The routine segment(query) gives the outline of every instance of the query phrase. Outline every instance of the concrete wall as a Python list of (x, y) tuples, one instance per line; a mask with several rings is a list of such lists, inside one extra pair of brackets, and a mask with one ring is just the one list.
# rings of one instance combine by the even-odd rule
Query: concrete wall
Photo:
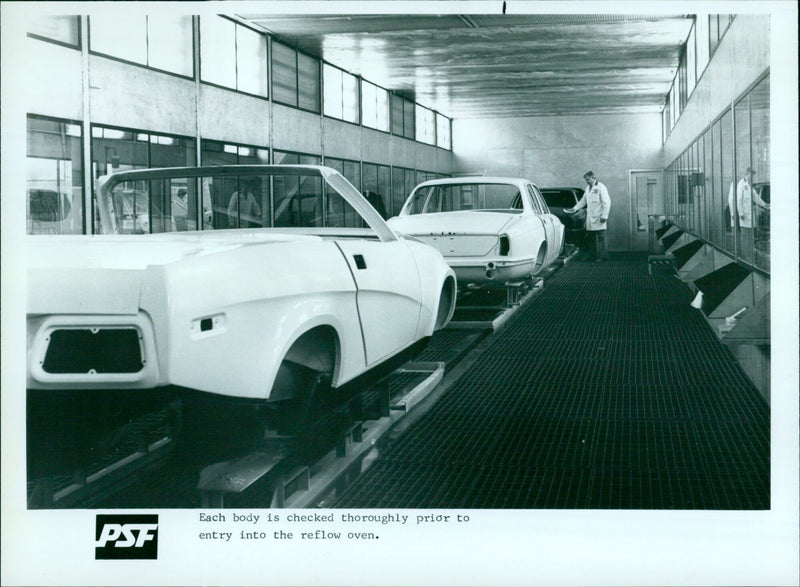
[(541, 187), (571, 186), (586, 187), (581, 177), (585, 171), (592, 170), (608, 188), (612, 199), (612, 208), (609, 220), (608, 241), (610, 250), (626, 250), (629, 246), (630, 200), (628, 171), (639, 169), (661, 169), (661, 116), (655, 113), (649, 114), (538, 117), (526, 118), (457, 120), (453, 122), (454, 172), (482, 172), (493, 175), (509, 175), (529, 178)]

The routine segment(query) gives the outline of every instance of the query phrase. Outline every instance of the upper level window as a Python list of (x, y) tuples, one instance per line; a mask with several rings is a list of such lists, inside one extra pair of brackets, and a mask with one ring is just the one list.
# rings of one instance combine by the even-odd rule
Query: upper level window
[(389, 131), (389, 94), (386, 90), (366, 81), (362, 81), (362, 92), (361, 96), (362, 110), (362, 124), (365, 126), (387, 132)]
[(29, 20), (27, 29), (27, 33), (32, 36), (43, 39), (55, 41), (63, 44), (75, 47), (80, 46), (80, 28), (78, 16), (61, 16), (37, 15)]
[(118, 16), (97, 14), (90, 17), (90, 48), (94, 52), (189, 77), (193, 77), (193, 38), (192, 17), (188, 15), (154, 15), (127, 16), (122, 27)]
[(359, 101), (358, 78), (328, 64), (324, 64), (323, 72), (324, 94), (324, 115), (355, 123), (359, 123)]
[(201, 77), (203, 81), (223, 86), (247, 93), (264, 97), (268, 97), (267, 80), (267, 42), (266, 37), (248, 28), (221, 17), (220, 16), (200, 18), (201, 58)]
[(707, 15), (697, 15), (695, 23), (696, 55), (696, 78), (699, 80), (709, 60), (709, 21)]
[(690, 96), (696, 84), (697, 77), (696, 56), (696, 28), (692, 26), (686, 45), (687, 82), (687, 96)]
[(297, 53), (294, 49), (278, 43), (272, 42), (272, 91), (273, 100), (296, 107), (298, 104)]
[(298, 85), (298, 106), (303, 109), (318, 113), (321, 111), (320, 68), (320, 62), (316, 59), (298, 52), (297, 57)]
[(451, 123), (450, 119), (436, 112), (436, 142), (437, 146), (446, 149), (451, 149)]
[(272, 42), (272, 85), (273, 99), (278, 102), (318, 113), (320, 112), (320, 96), (319, 61), (282, 44)]
[(436, 128), (435, 123), (435, 116), (434, 112), (417, 104), (415, 105), (416, 123), (416, 138), (418, 141), (433, 145), (436, 141), (435, 136), (435, 132)]
[(392, 93), (391, 98), (391, 128), (392, 134), (412, 139), (415, 137), (415, 103), (404, 99), (398, 95)]

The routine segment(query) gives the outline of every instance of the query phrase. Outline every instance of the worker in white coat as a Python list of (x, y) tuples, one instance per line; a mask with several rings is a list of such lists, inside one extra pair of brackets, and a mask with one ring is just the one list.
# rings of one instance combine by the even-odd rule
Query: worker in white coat
[(738, 217), (738, 222), (740, 237), (739, 253), (752, 254), (753, 242), (753, 207), (756, 206), (768, 210), (770, 205), (763, 201), (757, 189), (751, 185), (755, 171), (748, 165), (735, 187), (732, 182), (729, 189), (728, 202), (731, 213), (731, 225), (734, 226), (734, 218)]
[(592, 171), (588, 171), (583, 176), (587, 186), (581, 199), (574, 207), (564, 210), (568, 213), (573, 213), (582, 208), (587, 208), (586, 221), (587, 234), (593, 239), (592, 250), (594, 261), (599, 263), (607, 260), (608, 256), (606, 237), (607, 222), (611, 205), (609, 193), (605, 185), (599, 182)]

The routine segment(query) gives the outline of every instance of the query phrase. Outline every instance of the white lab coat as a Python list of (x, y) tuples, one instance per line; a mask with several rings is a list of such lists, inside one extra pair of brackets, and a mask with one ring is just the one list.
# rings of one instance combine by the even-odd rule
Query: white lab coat
[[(743, 228), (750, 228), (753, 226), (752, 221), (752, 208), (753, 204), (766, 208), (767, 204), (762, 200), (757, 190), (752, 187), (747, 178), (743, 177), (739, 181), (737, 185), (735, 194), (736, 210), (738, 214), (739, 222), (739, 226)], [(728, 201), (731, 212), (731, 224), (733, 227), (734, 221), (733, 213), (734, 209), (734, 186), (732, 182), (729, 191)]]
[(602, 182), (597, 181), (593, 186), (587, 186), (582, 197), (572, 210), (574, 211), (586, 207), (587, 211), (586, 220), (586, 230), (590, 231), (605, 230), (607, 226), (606, 222), (601, 222), (601, 218), (607, 220), (609, 215), (611, 203), (607, 188)]

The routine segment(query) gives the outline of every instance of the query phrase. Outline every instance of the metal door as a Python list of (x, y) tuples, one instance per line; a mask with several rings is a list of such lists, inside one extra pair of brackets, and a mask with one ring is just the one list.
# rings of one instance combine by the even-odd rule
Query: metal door
[(341, 239), (336, 241), (349, 265), (357, 286), (357, 302), (368, 365), (373, 365), (404, 348), (416, 340), (421, 307), (421, 287), (416, 262), (406, 243), (401, 240), (389, 242), (369, 241), (361, 239)]
[(662, 213), (661, 172), (653, 170), (633, 170), (629, 172), (630, 179), (629, 184), (630, 196), (629, 246), (631, 251), (648, 251), (649, 247), (651, 224), (649, 220), (651, 216)]

